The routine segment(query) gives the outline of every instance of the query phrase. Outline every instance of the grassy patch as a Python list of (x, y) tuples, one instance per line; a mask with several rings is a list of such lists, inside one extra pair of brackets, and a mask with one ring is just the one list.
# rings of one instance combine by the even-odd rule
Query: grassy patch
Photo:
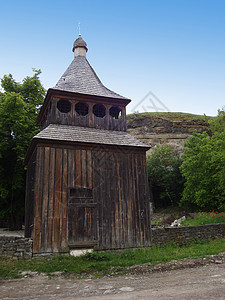
[(0, 279), (14, 278), (18, 278), (22, 271), (42, 272), (50, 275), (54, 272), (61, 271), (64, 275), (71, 274), (75, 276), (82, 276), (93, 275), (97, 277), (107, 274), (112, 274), (119, 271), (123, 272), (124, 267), (147, 263), (152, 266), (158, 263), (172, 261), (170, 260), (195, 257), (202, 257), (211, 254), (217, 254), (220, 252), (225, 251), (225, 239), (217, 239), (209, 242), (199, 242), (193, 243), (183, 246), (178, 246), (172, 243), (167, 244), (163, 247), (153, 246), (150, 248), (143, 248), (134, 250), (112, 251), (98, 251), (93, 253), (89, 253), (80, 257), (75, 257), (64, 255), (57, 256), (49, 258), (34, 258), (30, 260), (17, 260), (2, 258), (0, 260)]
[(199, 225), (216, 224), (225, 223), (225, 212), (212, 212), (208, 213), (204, 212), (200, 212), (195, 218), (187, 218), (182, 224), (182, 226), (194, 226)]
[(198, 120), (202, 120), (208, 122), (213, 119), (215, 118), (215, 117), (203, 115), (199, 115), (187, 113), (177, 112), (146, 112), (142, 113), (128, 114), (128, 120), (129, 118), (134, 119), (140, 119), (144, 117), (145, 116), (151, 116), (165, 119), (173, 121), (179, 121)]

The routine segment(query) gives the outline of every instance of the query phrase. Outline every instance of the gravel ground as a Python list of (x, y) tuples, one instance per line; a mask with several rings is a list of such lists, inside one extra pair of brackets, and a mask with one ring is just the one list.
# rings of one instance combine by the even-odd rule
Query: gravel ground
[(34, 299), (49, 300), (53, 299), (56, 300), (63, 299), (67, 300), (78, 299), (130, 299), (155, 299), (159, 300), (176, 299), (221, 299), (225, 299), (225, 253), (209, 257), (206, 259), (187, 259), (158, 265), (151, 269), (147, 265), (135, 266), (128, 269), (129, 273), (122, 276), (106, 276), (100, 279), (91, 278), (83, 279), (63, 278), (60, 273), (56, 273), (50, 280), (46, 275), (42, 274), (37, 275), (31, 272), (24, 272), (22, 279), (0, 281), (0, 299), (5, 300), (19, 299), (23, 300)]

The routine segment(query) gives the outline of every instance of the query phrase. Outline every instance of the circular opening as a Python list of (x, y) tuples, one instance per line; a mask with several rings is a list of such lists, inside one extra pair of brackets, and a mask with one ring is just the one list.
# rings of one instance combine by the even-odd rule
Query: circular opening
[(80, 115), (84, 116), (88, 114), (88, 105), (84, 103), (80, 103), (80, 102), (76, 104), (75, 107), (75, 111)]
[(111, 107), (109, 111), (110, 115), (111, 116), (115, 119), (119, 119), (117, 118), (121, 117), (121, 109), (120, 109), (117, 107)]
[(96, 117), (100, 117), (102, 118), (104, 117), (106, 112), (106, 107), (105, 109), (104, 105), (100, 104), (95, 104), (93, 107), (93, 112)]
[(63, 113), (67, 113), (70, 112), (71, 108), (71, 103), (67, 100), (59, 100), (57, 104), (57, 107), (59, 111)]

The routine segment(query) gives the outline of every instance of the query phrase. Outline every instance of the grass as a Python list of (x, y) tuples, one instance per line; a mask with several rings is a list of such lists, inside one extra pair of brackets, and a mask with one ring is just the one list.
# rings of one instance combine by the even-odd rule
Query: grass
[(26, 271), (41, 272), (50, 275), (54, 272), (60, 271), (65, 275), (70, 275), (83, 277), (91, 275), (98, 277), (102, 276), (105, 274), (113, 274), (116, 272), (122, 273), (126, 271), (125, 268), (126, 267), (148, 263), (150, 267), (158, 263), (171, 261), (172, 260), (195, 257), (203, 257), (207, 255), (214, 254), (225, 251), (225, 239), (215, 239), (215, 240), (208, 242), (201, 241), (182, 246), (179, 246), (172, 243), (167, 244), (163, 247), (153, 246), (150, 248), (143, 248), (134, 250), (112, 251), (105, 251), (89, 253), (80, 257), (74, 257), (66, 255), (62, 255), (49, 258), (35, 258), (28, 260), (19, 260), (0, 258), (0, 279), (17, 278), (21, 277), (21, 272)]
[(207, 122), (215, 118), (215, 117), (203, 115), (199, 115), (187, 113), (177, 112), (145, 112), (143, 113), (133, 114), (129, 114), (128, 117), (128, 119), (136, 118), (140, 118), (146, 116), (152, 116), (170, 120), (173, 121), (178, 121), (197, 120), (202, 120)]
[(182, 226), (194, 226), (199, 225), (216, 224), (225, 223), (225, 212), (212, 212), (208, 213), (204, 212), (200, 212), (195, 218), (186, 218), (188, 219), (183, 222), (182, 221)]

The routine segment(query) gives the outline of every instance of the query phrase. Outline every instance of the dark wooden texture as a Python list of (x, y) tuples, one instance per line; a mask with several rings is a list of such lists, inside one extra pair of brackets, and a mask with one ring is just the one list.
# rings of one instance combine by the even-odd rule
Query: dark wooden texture
[[(69, 92), (51, 89), (48, 89), (44, 102), (42, 106), (39, 114), (37, 120), (40, 124), (44, 124), (46, 121), (46, 116), (48, 115), (52, 105), (55, 99), (57, 102), (60, 98), (72, 100), (70, 101), (75, 102), (80, 102), (91, 103), (93, 107), (94, 103), (100, 103), (110, 107), (113, 106), (118, 106), (120, 107), (125, 108), (127, 104), (131, 102), (131, 100), (129, 99), (119, 99), (107, 97), (96, 96), (92, 95)], [(125, 120), (125, 114), (126, 116), (125, 110), (123, 109), (122, 114), (122, 116)]]
[[(27, 206), (30, 212), (33, 208), (34, 214), (30, 219), (34, 218), (34, 244), (33, 249), (34, 253), (57, 252), (66, 252), (69, 248), (95, 245), (97, 249), (117, 249), (121, 248), (150, 246), (150, 238), (149, 194), (146, 170), (145, 151), (141, 150), (122, 148), (115, 151), (107, 147), (103, 148), (93, 147), (85, 150), (76, 147), (42, 146), (37, 146), (35, 177), (35, 193), (29, 192), (32, 184), (27, 187), (27, 201), (31, 203)], [(33, 173), (32, 159), (28, 166), (28, 174)], [(27, 224), (32, 224), (31, 220)]]
[(36, 151), (34, 151), (30, 159), (29, 163), (27, 167), (26, 180), (26, 191), (25, 212), (26, 210), (25, 219), (25, 237), (29, 237), (28, 238), (32, 237), (33, 230), (34, 224), (34, 206), (35, 180), (36, 160)]
[(93, 106), (95, 103), (88, 101), (81, 101), (88, 106), (89, 110), (88, 114), (84, 116), (78, 114), (75, 110), (75, 106), (79, 101), (73, 98), (66, 99), (71, 102), (71, 110), (67, 113), (63, 113), (59, 111), (57, 107), (57, 103), (61, 98), (52, 98), (48, 106), (45, 111), (42, 121), (41, 126), (41, 130), (51, 124), (73, 125), (77, 126), (88, 127), (102, 129), (120, 131), (126, 131), (126, 110), (125, 106), (123, 106), (116, 104), (121, 110), (122, 114), (120, 118), (116, 119), (111, 116), (110, 115), (109, 111), (111, 107), (115, 106), (115, 104), (104, 103), (106, 110), (106, 114), (103, 118), (95, 116), (93, 112)]

